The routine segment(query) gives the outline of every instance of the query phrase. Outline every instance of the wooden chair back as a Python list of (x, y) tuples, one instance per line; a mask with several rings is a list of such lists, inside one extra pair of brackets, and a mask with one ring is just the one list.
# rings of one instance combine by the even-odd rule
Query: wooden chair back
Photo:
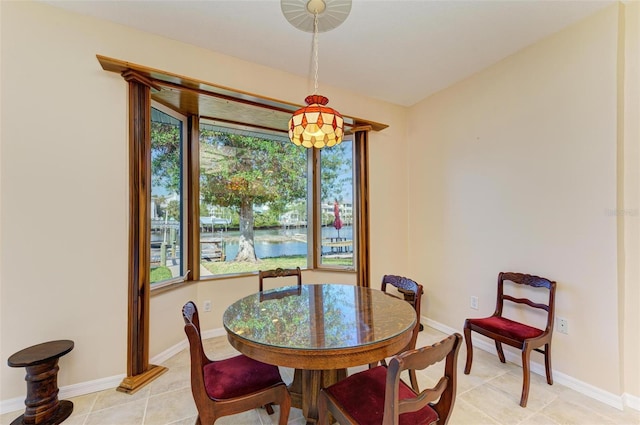
[[(392, 286), (403, 296), (404, 300), (410, 303), (416, 311), (416, 324), (412, 332), (412, 337), (408, 344), (399, 351), (399, 353), (409, 350), (415, 349), (419, 332), (421, 329), (420, 319), (421, 313), (421, 301), (423, 293), (423, 286), (411, 279), (402, 276), (394, 275), (384, 275), (382, 279), (381, 288), (383, 292), (388, 293), (388, 286)], [(419, 389), (415, 370), (410, 370), (409, 375), (412, 387), (417, 393)], [(383, 359), (382, 364), (386, 364)], [(371, 368), (376, 364), (372, 364)]]
[(204, 371), (204, 367), (211, 362), (204, 352), (201, 336), (198, 311), (194, 302), (190, 301), (183, 306), (182, 310), (183, 318), (185, 325), (184, 329), (188, 339), (190, 348), (191, 372), (191, 380), (192, 392), (196, 406), (199, 411), (207, 408), (210, 400), (205, 390)]
[(195, 362), (195, 367), (200, 369), (210, 362), (204, 351), (200, 332), (199, 315), (194, 302), (190, 301), (183, 306), (182, 312), (185, 325), (185, 330), (190, 346), (192, 369), (194, 368), (194, 360)]
[[(435, 425), (443, 425), (447, 424), (455, 403), (457, 387), (457, 359), (463, 336), (456, 333), (430, 346), (404, 352), (393, 357), (386, 368), (382, 366), (356, 373), (335, 384), (321, 390), (319, 400), (319, 412), (318, 425), (329, 425), (329, 413), (342, 425), (376, 424), (389, 425), (399, 425), (403, 414), (402, 423), (407, 424), (417, 423)], [(406, 370), (422, 370), (445, 360), (443, 372), (436, 385), (421, 392), (415, 392), (401, 380), (401, 373)]]
[[(502, 272), (498, 275), (496, 308), (494, 315), (499, 317), (503, 317), (504, 306), (506, 301), (521, 305), (525, 305), (531, 308), (542, 310), (546, 312), (546, 322), (545, 333), (550, 333), (553, 331), (555, 314), (555, 296), (556, 282), (550, 280), (542, 277), (526, 274), (510, 272)], [(517, 298), (511, 295), (505, 294), (504, 287), (505, 281), (510, 281), (517, 285), (522, 285), (534, 288), (543, 288), (548, 290), (548, 299), (546, 303), (535, 302), (528, 298)]]
[(420, 328), (421, 302), (423, 294), (423, 286), (411, 279), (402, 276), (392, 275), (384, 275), (382, 279), (381, 288), (382, 291), (388, 293), (387, 286), (392, 286), (398, 290), (403, 296), (405, 300), (411, 304), (416, 312), (417, 322), (413, 332), (411, 341), (403, 351), (415, 348), (418, 335)]
[[(383, 424), (398, 424), (400, 414), (419, 410), (428, 405), (435, 410), (438, 416), (437, 424), (446, 424), (454, 407), (457, 388), (457, 359), (462, 340), (462, 335), (456, 333), (430, 346), (404, 352), (391, 359), (388, 367), (385, 397)], [(399, 399), (399, 383), (401, 373), (405, 370), (421, 370), (438, 363), (445, 359), (444, 373), (436, 385), (417, 394), (415, 398)]]
[(263, 283), (264, 279), (275, 278), (279, 278), (293, 276), (297, 277), (297, 285), (300, 286), (302, 285), (302, 281), (301, 270), (299, 266), (294, 269), (287, 269), (279, 268), (271, 270), (260, 270), (258, 275), (259, 277), (259, 290), (261, 293), (264, 289)]

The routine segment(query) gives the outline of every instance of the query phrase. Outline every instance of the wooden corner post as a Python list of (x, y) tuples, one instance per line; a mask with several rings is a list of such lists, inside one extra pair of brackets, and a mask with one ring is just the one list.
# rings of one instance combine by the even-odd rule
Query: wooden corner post
[(127, 356), (127, 375), (116, 390), (132, 394), (163, 373), (167, 371), (167, 368), (149, 364), (149, 332), (150, 276), (149, 266), (150, 258), (150, 217), (149, 210), (151, 191), (151, 88), (159, 88), (146, 77), (132, 70), (124, 70), (121, 75), (128, 82), (129, 116), (129, 177), (130, 181), (129, 256), (130, 260), (128, 284), (128, 333)]

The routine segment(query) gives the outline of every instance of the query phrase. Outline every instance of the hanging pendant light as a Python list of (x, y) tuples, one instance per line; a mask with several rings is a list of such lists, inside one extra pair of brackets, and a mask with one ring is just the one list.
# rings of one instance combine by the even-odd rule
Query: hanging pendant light
[(308, 148), (317, 148), (330, 147), (341, 143), (344, 133), (344, 121), (342, 115), (337, 111), (327, 106), (328, 98), (317, 93), (318, 87), (318, 48), (319, 14), (327, 14), (326, 24), (322, 27), (325, 31), (334, 28), (342, 23), (349, 14), (351, 6), (351, 0), (312, 0), (308, 1), (280, 0), (283, 12), (288, 21), (297, 28), (307, 31), (309, 23), (309, 14), (313, 15), (313, 51), (315, 68), (314, 83), (314, 93), (306, 97), (305, 101), (307, 105), (294, 112), (288, 124), (289, 137), (294, 144)]

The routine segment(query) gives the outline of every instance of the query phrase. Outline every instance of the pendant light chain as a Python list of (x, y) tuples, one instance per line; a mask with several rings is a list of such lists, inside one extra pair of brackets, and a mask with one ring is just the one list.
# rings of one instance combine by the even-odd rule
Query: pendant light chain
[[(290, 140), (296, 145), (308, 148), (318, 148), (331, 147), (341, 143), (344, 133), (344, 119), (340, 113), (327, 105), (329, 99), (324, 96), (318, 94), (319, 56), (318, 40), (319, 28), (319, 9), (314, 7), (313, 16), (312, 60), (314, 60), (314, 93), (305, 98), (306, 106), (295, 111), (288, 123), (288, 132)], [(308, 6), (312, 3), (316, 4), (318, 0), (310, 0)]]
[(314, 33), (313, 46), (315, 53), (315, 71), (314, 90), (314, 94), (317, 94), (318, 90), (318, 71), (319, 67), (318, 50), (318, 13), (316, 9), (314, 12)]

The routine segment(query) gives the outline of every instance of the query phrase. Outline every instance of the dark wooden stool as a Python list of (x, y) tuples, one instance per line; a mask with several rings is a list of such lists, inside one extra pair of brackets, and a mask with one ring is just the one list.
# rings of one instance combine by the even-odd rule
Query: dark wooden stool
[(9, 367), (25, 367), (27, 372), (25, 379), (27, 383), (27, 397), (25, 401), (26, 407), (25, 413), (13, 421), (10, 425), (42, 424), (47, 425), (55, 425), (59, 424), (69, 417), (73, 410), (73, 402), (64, 400), (58, 401), (58, 394), (59, 390), (57, 385), (58, 359), (72, 350), (74, 346), (74, 342), (70, 340), (59, 340), (42, 343), (22, 350), (9, 357), (8, 362)]

